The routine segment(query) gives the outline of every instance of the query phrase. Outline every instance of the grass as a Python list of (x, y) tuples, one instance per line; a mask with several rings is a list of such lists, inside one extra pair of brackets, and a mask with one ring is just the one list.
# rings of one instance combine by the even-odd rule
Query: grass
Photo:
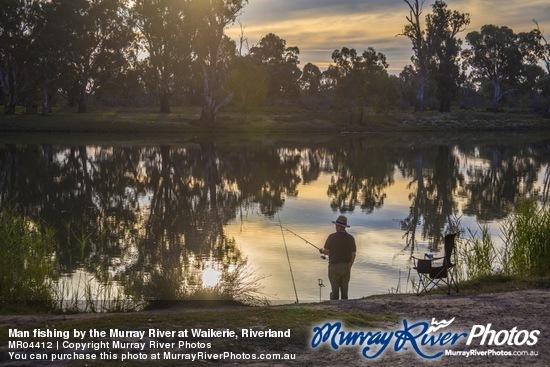
[(533, 289), (550, 289), (550, 277), (520, 277), (501, 274), (491, 274), (460, 282), (459, 287), (461, 295), (475, 295), (522, 290)]
[(54, 301), (52, 294), (52, 288), (56, 275), (54, 258), (52, 254), (56, 247), (54, 232), (40, 221), (34, 221), (24, 215), (18, 213), (14, 207), (5, 207), (0, 210), (0, 263), (0, 304), (4, 307), (25, 304), (41, 308), (52, 308)]
[(504, 243), (503, 248), (497, 248), (490, 235), (487, 226), (480, 226), (480, 235), (476, 232), (469, 232), (469, 237), (460, 241), (458, 248), (458, 266), (460, 275), (466, 274), (465, 279), (473, 279), (480, 278), (494, 274), (501, 274), (514, 277), (544, 277), (550, 275), (550, 207), (541, 206), (534, 200), (520, 199), (513, 214), (509, 216), (501, 227), (501, 237)]
[[(175, 289), (181, 291), (174, 294), (156, 293), (150, 297), (134, 296), (131, 291), (131, 285), (127, 286), (120, 282), (114, 282), (109, 275), (104, 279), (98, 279), (84, 272), (78, 272), (62, 277), (58, 267), (56, 253), (59, 249), (55, 237), (55, 233), (42, 220), (33, 220), (18, 212), (15, 208), (5, 207), (0, 210), (0, 299), (0, 311), (4, 313), (29, 313), (40, 312), (69, 313), (126, 312), (141, 309), (165, 306), (161, 300), (168, 300), (167, 305), (188, 303), (195, 306), (201, 300), (215, 301), (221, 304), (242, 305), (264, 305), (268, 304), (259, 291), (259, 276), (255, 276), (251, 270), (243, 263), (221, 274), (221, 281), (214, 287), (183, 287), (184, 279), (161, 274), (159, 283), (155, 290), (162, 291)], [(67, 224), (68, 242), (76, 241), (79, 259), (83, 259), (91, 236), (83, 231), (75, 232)]]
[(95, 282), (93, 278), (85, 279), (81, 273), (76, 283), (72, 282), (68, 285), (70, 279), (59, 280), (52, 290), (53, 302), (51, 312), (67, 314), (76, 313), (118, 312), (127, 312), (144, 308), (144, 303), (127, 296), (122, 291), (118, 284), (110, 280), (99, 282)]
[[(291, 339), (272, 340), (268, 350), (288, 350), (290, 345), (298, 349), (306, 347), (305, 343), (313, 325), (330, 320), (338, 320), (350, 329), (364, 329), (382, 327), (387, 324), (399, 322), (402, 316), (394, 315), (375, 315), (353, 312), (337, 312), (316, 308), (312, 308), (307, 305), (288, 305), (273, 307), (203, 308), (183, 312), (179, 311), (126, 313), (106, 314), (100, 317), (77, 318), (69, 320), (48, 321), (48, 328), (62, 331), (67, 330), (88, 330), (92, 328), (99, 330), (119, 329), (124, 330), (146, 330), (150, 329), (171, 330), (182, 330), (194, 328), (222, 330), (236, 330), (244, 328), (282, 330), (291, 329)], [(460, 295), (473, 295), (529, 289), (550, 289), (550, 277), (519, 278), (500, 274), (486, 276), (461, 283)], [(243, 352), (263, 347), (264, 341), (257, 338), (246, 340), (220, 339), (213, 343), (210, 352), (218, 352), (226, 350), (233, 350)], [(7, 329), (0, 326), (0, 345), (5, 345), (9, 339)], [(21, 330), (31, 330), (36, 327), (44, 328), (44, 324), (29, 325), (17, 328)], [(422, 298), (410, 295), (420, 302)], [(365, 298), (387, 297), (387, 295)], [(197, 341), (189, 337), (188, 342)]]
[(515, 212), (508, 221), (506, 221), (503, 227), (504, 251), (502, 257), (503, 270), (505, 274), (517, 275), (526, 277), (533, 276), (546, 276), (550, 274), (550, 207), (539, 207), (535, 201), (521, 200)]
[(459, 272), (459, 279), (474, 279), (488, 276), (494, 273), (494, 264), (497, 257), (497, 252), (493, 241), (489, 232), (488, 226), (484, 225), (479, 225), (480, 232), (479, 236), (477, 231), (473, 232), (469, 229), (469, 237), (463, 240), (458, 247), (458, 255), (457, 257), (460, 270)]
[(158, 113), (155, 108), (92, 108), (90, 113), (80, 114), (64, 109), (59, 109), (49, 116), (19, 114), (12, 116), (0, 116), (0, 131), (95, 133), (167, 134), (174, 133), (200, 134), (213, 132), (224, 133), (232, 132), (254, 136), (260, 134), (303, 132), (332, 132), (336, 131), (369, 132), (379, 132), (442, 131), (454, 129), (463, 131), (545, 129), (550, 127), (550, 120), (536, 115), (491, 112), (470, 110), (459, 110), (449, 113), (441, 113), (433, 111), (418, 113), (411, 111), (393, 111), (384, 115), (366, 111), (362, 122), (350, 123), (346, 112), (323, 108), (311, 109), (294, 106), (268, 106), (255, 108), (245, 112), (232, 108), (227, 108), (219, 114), (214, 125), (204, 125), (199, 122), (200, 110), (192, 107), (177, 107), (169, 114)]
[(61, 312), (65, 313), (84, 312), (126, 311), (136, 309), (137, 303), (116, 291), (118, 286), (109, 280), (99, 283), (93, 282), (80, 278), (77, 283), (69, 286), (60, 277), (55, 256), (57, 245), (54, 231), (50, 228), (40, 219), (34, 220), (18, 212), (15, 207), (6, 206), (0, 210), (0, 276), (0, 310), (5, 313)]

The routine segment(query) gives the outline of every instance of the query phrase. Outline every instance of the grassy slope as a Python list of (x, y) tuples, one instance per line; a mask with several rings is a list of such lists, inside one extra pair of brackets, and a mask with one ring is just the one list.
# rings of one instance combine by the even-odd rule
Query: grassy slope
[(242, 112), (229, 109), (219, 114), (216, 123), (212, 126), (206, 126), (198, 122), (199, 111), (191, 108), (175, 108), (172, 114), (162, 114), (146, 109), (139, 110), (119, 108), (99, 109), (86, 114), (78, 114), (73, 112), (59, 111), (48, 116), (18, 114), (14, 116), (0, 116), (0, 131), (49, 132), (144, 133), (174, 133), (231, 132), (253, 134), (280, 132), (328, 132), (341, 131), (360, 132), (435, 131), (454, 129), (465, 131), (490, 130), (517, 130), (550, 128), (550, 120), (536, 115), (504, 113), (495, 113), (476, 111), (460, 111), (444, 114), (431, 111), (419, 114), (412, 112), (394, 112), (387, 114), (366, 113), (363, 122), (350, 124), (347, 116), (337, 111), (321, 109), (303, 109), (295, 107), (265, 107), (246, 112)]
[[(61, 321), (49, 327), (54, 327), (58, 330), (69, 330), (73, 329), (86, 330), (90, 328), (96, 328), (102, 330), (118, 328), (124, 330), (145, 330), (151, 328), (157, 328), (163, 330), (168, 330), (199, 327), (203, 329), (220, 329), (220, 319), (223, 319), (223, 328), (235, 330), (242, 328), (260, 328), (278, 330), (292, 329), (292, 339), (297, 342), (305, 340), (305, 336), (309, 331), (311, 325), (329, 319), (337, 319), (349, 326), (365, 327), (378, 325), (385, 322), (399, 320), (396, 315), (372, 315), (361, 313), (332, 312), (319, 309), (313, 309), (305, 305), (288, 305), (268, 307), (220, 308), (196, 310), (189, 310), (185, 312), (166, 312), (160, 313), (140, 312), (124, 314), (106, 314), (102, 317), (84, 318), (73, 320)], [(521, 290), (522, 289), (535, 289), (548, 290), (550, 286), (550, 277), (541, 278), (521, 279), (498, 275), (472, 281), (465, 282), (460, 284), (460, 295), (472, 295)], [(0, 326), (0, 346), (8, 341), (7, 329)], [(44, 327), (44, 324), (27, 325), (23, 330)], [(239, 344), (231, 346), (241, 349), (246, 346)], [(392, 297), (390, 295), (372, 297)], [(18, 312), (24, 314), (24, 309)], [(417, 297), (411, 293), (410, 297)]]

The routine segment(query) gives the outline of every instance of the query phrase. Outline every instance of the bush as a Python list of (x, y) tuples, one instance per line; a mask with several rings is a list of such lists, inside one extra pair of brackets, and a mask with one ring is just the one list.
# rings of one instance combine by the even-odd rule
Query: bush
[(521, 276), (537, 276), (541, 277), (550, 275), (550, 210), (546, 207), (539, 207), (535, 201), (529, 201), (525, 200), (520, 202), (516, 211), (505, 223), (502, 230), (504, 242), (504, 252), (502, 257), (503, 269), (506, 274)]
[[(550, 209), (546, 207), (540, 207), (535, 200), (521, 200), (514, 213), (507, 218), (501, 228), (501, 236), (503, 240), (503, 246), (500, 250), (496, 248), (486, 226), (480, 226), (482, 237), (478, 237), (477, 232), (470, 232), (470, 238), (461, 240), (459, 248), (459, 260), (457, 265), (459, 275), (465, 275), (465, 280), (472, 280), (492, 275), (498, 273), (508, 276), (523, 278), (536, 277), (545, 277), (550, 275)], [(494, 266), (500, 262), (501, 269), (495, 271)]]
[(55, 248), (54, 232), (49, 228), (39, 221), (34, 221), (18, 213), (12, 208), (2, 208), (0, 212), (0, 262), (0, 302), (7, 304), (21, 303), (42, 305), (48, 308), (52, 306), (52, 283), (55, 277), (55, 264), (53, 255)]

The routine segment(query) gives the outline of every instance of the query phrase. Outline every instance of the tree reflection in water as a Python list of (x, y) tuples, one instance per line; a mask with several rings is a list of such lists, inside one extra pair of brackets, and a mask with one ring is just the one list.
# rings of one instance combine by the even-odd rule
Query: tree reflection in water
[(69, 274), (83, 269), (100, 281), (118, 281), (128, 296), (138, 299), (173, 300), (211, 296), (213, 290), (228, 298), (246, 294), (245, 284), (253, 294), (257, 291), (257, 277), (234, 239), (226, 234), (225, 227), (244, 211), (254, 209), (270, 220), (284, 207), (286, 198), (299, 196), (298, 185), (314, 182), (324, 173), (332, 178), (326, 189), (327, 210), (343, 213), (359, 210), (367, 215), (384, 207), (388, 191), (399, 175), (408, 180), (409, 208), (400, 219), (407, 249), (414, 251), (418, 241), (429, 241), (430, 248), (437, 250), (442, 240), (442, 229), (461, 213), (487, 220), (503, 218), (509, 213), (518, 196), (536, 192), (539, 172), (545, 181), (540, 183), (541, 193), (547, 197), (550, 177), (548, 173), (549, 148), (548, 141), (537, 137), (514, 143), (476, 143), (466, 139), (450, 144), (441, 139), (432, 144), (424, 143), (426, 139), (389, 141), (368, 136), (328, 139), (321, 147), (286, 144), (230, 146), (210, 139), (176, 146), (69, 146), (0, 144), (0, 204), (15, 202), (22, 211), (45, 220), (56, 230), (58, 247), (55, 253), (61, 273)]

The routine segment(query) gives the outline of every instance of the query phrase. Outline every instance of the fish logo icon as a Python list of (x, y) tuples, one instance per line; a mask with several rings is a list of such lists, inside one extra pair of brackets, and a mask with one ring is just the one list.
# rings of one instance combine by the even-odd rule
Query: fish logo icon
[(432, 318), (431, 326), (428, 328), (427, 333), (433, 333), (439, 330), (447, 327), (453, 323), (455, 319), (454, 316), (452, 319), (448, 321), (444, 320), (439, 321), (439, 322), (434, 318)]

